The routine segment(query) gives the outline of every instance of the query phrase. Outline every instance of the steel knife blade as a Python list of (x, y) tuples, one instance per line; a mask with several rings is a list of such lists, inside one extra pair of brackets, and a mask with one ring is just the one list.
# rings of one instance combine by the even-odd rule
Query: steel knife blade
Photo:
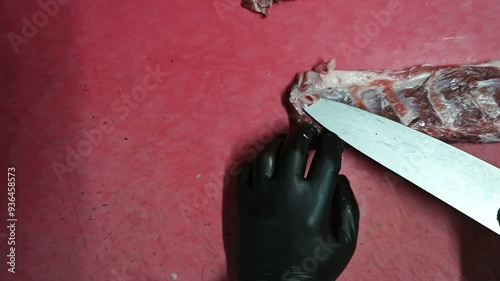
[(500, 235), (500, 225), (498, 219), (500, 208), (500, 169), (478, 158), (439, 140), (386, 118), (346, 104), (325, 99), (321, 99), (304, 109), (310, 116), (327, 129), (336, 134), (344, 141), (364, 154), (473, 219), (488, 228)]

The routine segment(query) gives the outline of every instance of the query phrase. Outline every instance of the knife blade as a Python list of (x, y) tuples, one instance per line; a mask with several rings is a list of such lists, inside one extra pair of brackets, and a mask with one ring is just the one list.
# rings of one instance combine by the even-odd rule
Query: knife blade
[(349, 105), (325, 99), (321, 99), (304, 109), (316, 121), (330, 131), (338, 135), (341, 139), (367, 156), (458, 210), (496, 233), (500, 235), (500, 225), (498, 219), (500, 212), (500, 169), (482, 160), (437, 139), (388, 119)]

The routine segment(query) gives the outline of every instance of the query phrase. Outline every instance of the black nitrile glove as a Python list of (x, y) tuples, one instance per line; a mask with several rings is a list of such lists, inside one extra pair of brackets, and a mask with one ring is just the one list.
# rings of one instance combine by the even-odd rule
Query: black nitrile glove
[[(293, 281), (305, 280), (322, 281), (331, 281), (336, 279), (346, 267), (354, 253), (357, 239), (359, 218), (359, 209), (353, 193), (346, 177), (338, 174), (340, 167), (342, 148), (341, 140), (335, 135), (329, 132), (318, 137), (314, 128), (304, 124), (298, 124), (286, 138), (279, 138), (270, 143), (253, 162), (244, 164), (238, 178), (237, 187), (237, 200), (240, 223), (240, 238), (237, 265), (238, 280), (253, 281), (261, 280), (276, 281), (288, 280)], [(318, 147), (306, 179), (304, 177), (311, 141), (318, 142)]]

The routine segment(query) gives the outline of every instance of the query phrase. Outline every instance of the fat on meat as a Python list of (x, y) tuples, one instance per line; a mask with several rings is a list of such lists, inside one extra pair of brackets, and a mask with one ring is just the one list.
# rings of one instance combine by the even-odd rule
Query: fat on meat
[[(297, 112), (297, 118), (308, 122), (315, 123), (303, 110), (304, 107), (312, 104), (320, 98), (324, 98), (345, 103), (388, 118), (436, 138), (448, 142), (500, 142), (500, 61), (492, 61), (480, 64), (464, 65), (448, 65), (442, 66), (422, 65), (398, 71), (385, 70), (361, 71), (335, 70), (335, 60), (331, 60), (310, 71), (299, 73), (296, 82), (292, 87), (290, 101)], [(335, 118), (334, 111), (331, 118)]]

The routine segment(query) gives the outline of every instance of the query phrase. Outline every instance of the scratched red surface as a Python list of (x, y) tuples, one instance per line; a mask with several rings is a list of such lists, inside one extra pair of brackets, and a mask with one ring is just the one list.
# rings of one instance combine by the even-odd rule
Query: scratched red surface
[[(234, 216), (229, 187), (223, 192), (225, 174), (234, 170), (232, 162), (253, 154), (243, 146), (257, 149), (276, 131), (289, 126), (281, 97), (297, 73), (333, 57), (337, 58), (337, 67), (347, 69), (396, 69), (423, 63), (468, 63), (500, 58), (500, 6), (497, 1), (448, 0), (391, 2), (387, 0), (365, 1), (329, 0), (290, 1), (274, 6), (266, 20), (241, 8), (237, 0), (173, 1), (89, 1), (67, 0), (49, 7), (50, 15), (45, 18), (38, 1), (2, 2), (0, 53), (1, 122), (3, 131), (0, 148), (3, 170), (12, 165), (16, 167), (16, 275), (7, 272), (8, 230), (0, 226), (0, 280), (74, 281), (87, 280), (226, 280), (225, 243), (229, 251), (234, 240)], [(500, 280), (500, 237), (472, 221), (411, 184), (400, 181), (382, 167), (351, 149), (344, 152), (342, 172), (350, 177), (362, 211), (358, 250), (340, 280), (476, 280), (485, 281)], [(500, 167), (500, 146), (460, 144), (460, 148)], [(0, 225), (6, 224), (6, 180), (1, 189)], [(30, 27), (34, 14), (36, 26)], [(393, 8), (387, 17), (388, 5)]]

